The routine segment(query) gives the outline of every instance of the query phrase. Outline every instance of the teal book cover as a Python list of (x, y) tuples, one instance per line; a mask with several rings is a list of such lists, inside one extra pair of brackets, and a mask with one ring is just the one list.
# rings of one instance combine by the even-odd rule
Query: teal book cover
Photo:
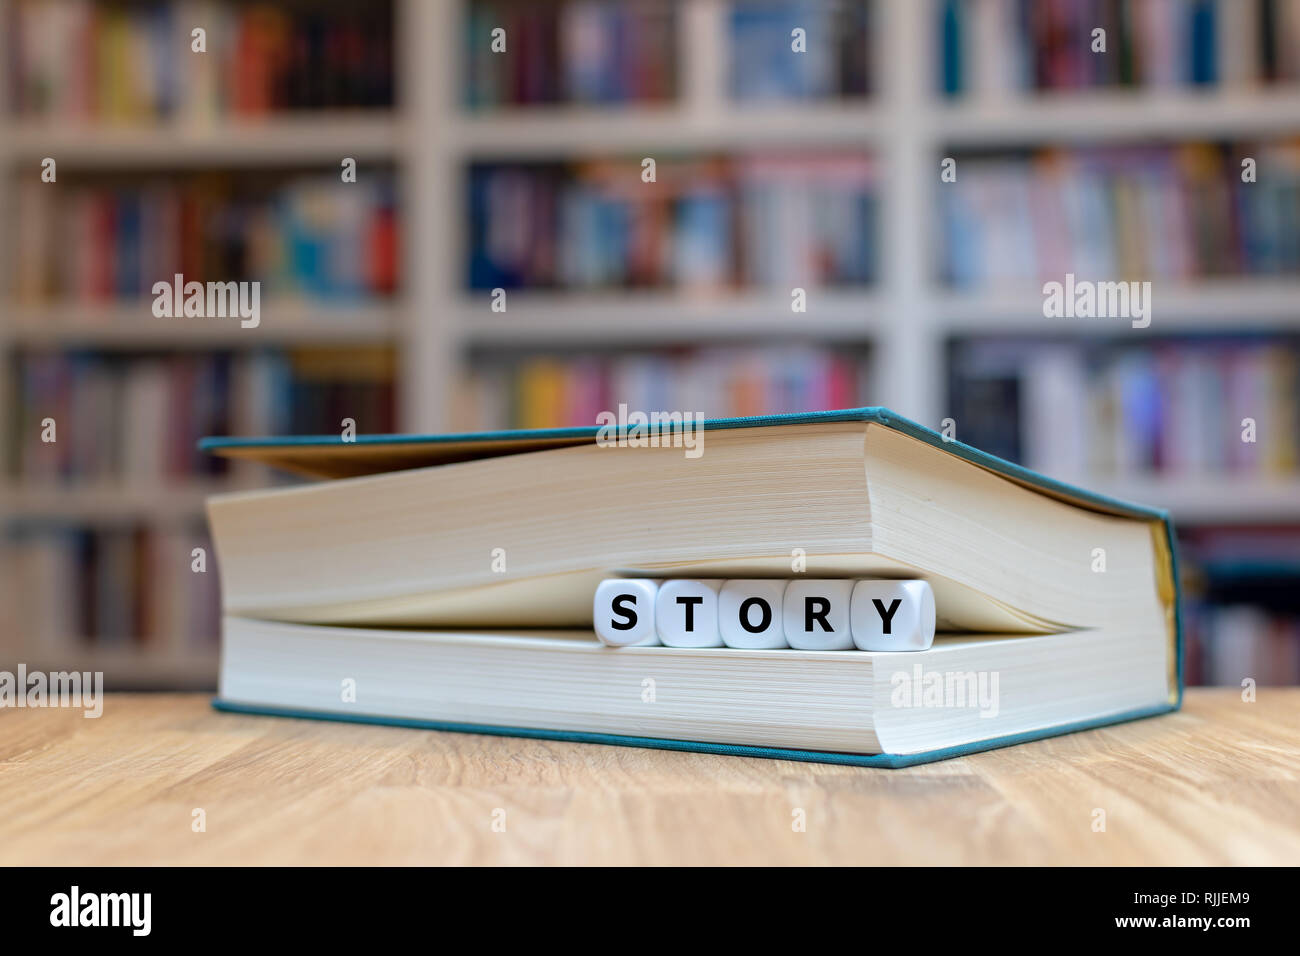
[[(213, 707), (226, 712), (382, 724), (436, 730), (816, 762), (869, 767), (904, 767), (1171, 712), (1181, 707), (1183, 687), (1183, 635), (1179, 602), (1176, 542), (1171, 518), (1165, 510), (1115, 499), (1051, 478), (952, 439), (878, 406), (852, 409), (704, 420), (698, 426), (707, 431), (843, 422), (860, 422), (884, 426), (1055, 498), (1096, 511), (1158, 523), (1167, 563), (1164, 577), (1172, 594), (1171, 636), (1175, 678), (1167, 704), (1032, 731), (980, 740), (954, 747), (907, 754), (861, 754), (522, 727), (513, 727), (281, 708), (216, 698)], [(346, 441), (339, 435), (255, 438), (217, 437), (202, 440), (201, 450), (229, 457), (249, 459), (314, 477), (333, 478), (586, 444), (608, 436), (607, 425), (436, 435), (358, 435)], [(355, 461), (380, 454), (385, 467), (359, 471)]]

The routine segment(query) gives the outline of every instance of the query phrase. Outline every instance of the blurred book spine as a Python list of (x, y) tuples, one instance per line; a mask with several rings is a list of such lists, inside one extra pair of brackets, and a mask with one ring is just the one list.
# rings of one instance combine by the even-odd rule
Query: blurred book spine
[[(1038, 279), (1061, 281), (1067, 272), (1091, 279), (1190, 280), (1219, 276), (1300, 275), (1300, 140), (1264, 144), (1155, 146), (1138, 148), (1049, 149), (1027, 154), (959, 158), (959, 176), (938, 192), (942, 281), (955, 288), (1019, 285)], [(1242, 181), (1242, 160), (1248, 156), (1256, 161), (1254, 181)]]
[(471, 289), (520, 288), (587, 290), (641, 288), (730, 289), (751, 287), (866, 286), (877, 275), (877, 204), (875, 168), (870, 156), (855, 154), (803, 156), (777, 155), (659, 162), (654, 183), (643, 183), (637, 162), (597, 161), (568, 164), (476, 164), (470, 168), (468, 198), (468, 284)]
[(1097, 478), (1196, 477), (1290, 478), (1300, 463), (1300, 348), (1293, 340), (1165, 340), (1152, 346), (1126, 348), (1102, 344), (1030, 343), (992, 339), (961, 342), (954, 348), (951, 389), (965, 441), (1053, 476), (1084, 483)]
[(1229, 87), (1300, 82), (1300, 4), (1295, 0), (940, 0), (935, 27), (939, 90), (950, 96), (999, 97), (1029, 91), (1068, 91), (1121, 88)]
[(1188, 682), (1237, 686), (1248, 680), (1263, 685), (1300, 684), (1300, 529), (1276, 525), (1238, 527), (1228, 526), (1184, 529), (1179, 549), (1187, 598), (1183, 607), (1187, 642), (1185, 665)]
[(1220, 604), (1189, 602), (1186, 614), (1185, 680), (1190, 685), (1214, 685), (1242, 687), (1246, 679), (1263, 686), (1300, 685), (1300, 615), (1279, 612), (1249, 604)]
[[(60, 522), (25, 519), (12, 530), (5, 546), (10, 567), (8, 584), (20, 598), (5, 628), (29, 654), (50, 655), (46, 660), (84, 648), (123, 652), (134, 645), (173, 651), (215, 649), (219, 632), (219, 595), (209, 539), (200, 525), (188, 521), (148, 523), (126, 522), (94, 527), (74, 527)], [(204, 548), (206, 571), (194, 571), (194, 548)]]
[(546, 104), (605, 104), (670, 101), (677, 95), (677, 3), (664, 0), (617, 2), (610, 0), (565, 0), (543, 3), (473, 0), (464, 19), (466, 62), (463, 102), (471, 110)]
[[(728, 19), (729, 87), (732, 98), (739, 101), (779, 101), (865, 97), (872, 92), (872, 3), (862, 0), (741, 0), (731, 3)], [(804, 51), (793, 56), (794, 29), (803, 29)]]
[(620, 404), (642, 412), (673, 411), (716, 418), (854, 407), (863, 404), (865, 356), (823, 347), (797, 346), (704, 347), (697, 350), (575, 355), (488, 356), (477, 362), (464, 387), (458, 390), (457, 427), (470, 431), (567, 426), (594, 426), (601, 411), (617, 413)]
[[(12, 474), (28, 487), (40, 488), (59, 483), (161, 489), (229, 476), (229, 463), (197, 451), (198, 439), (212, 435), (339, 434), (343, 418), (353, 418), (358, 432), (392, 432), (395, 425), (392, 351), (383, 348), (303, 349), (242, 354), (106, 356), (80, 352), (28, 353), (16, 359), (17, 407), (27, 412), (16, 418), (10, 457)], [(48, 443), (41, 440), (41, 418), (50, 417), (73, 433)]]
[(23, 238), (14, 261), (14, 290), (20, 303), (67, 301), (103, 303), (149, 297), (154, 283), (182, 274), (186, 281), (261, 281), (261, 295), (301, 296), (337, 300), (390, 295), (396, 289), (398, 260), (396, 199), (390, 174), (366, 175), (342, 189), (336, 179), (322, 176), (298, 177), (260, 185), (228, 173), (139, 181), (73, 183), (57, 190), (35, 181), (17, 186), (16, 224)]
[[(282, 111), (392, 107), (393, 101), (392, 7), (390, 3), (332, 4), (312, 10), (296, 5), (178, 0), (171, 2), (87, 2), (83, 0), (17, 0), (9, 5), (11, 113), (21, 118), (136, 125), (181, 116), (194, 121), (222, 116), (251, 117)], [(194, 52), (192, 30), (204, 29), (204, 52)]]

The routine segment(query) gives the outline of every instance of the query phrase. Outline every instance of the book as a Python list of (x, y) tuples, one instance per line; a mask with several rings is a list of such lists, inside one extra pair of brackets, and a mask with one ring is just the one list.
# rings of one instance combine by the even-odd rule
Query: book
[[(1006, 155), (983, 153), (957, 157), (960, 174), (939, 196), (940, 245), (938, 277), (945, 285), (962, 290), (1021, 290), (1037, 281), (1059, 280), (1067, 272), (1092, 277), (1163, 280), (1187, 284), (1220, 277), (1257, 276), (1294, 277), (1300, 269), (1300, 142), (1285, 139), (1268, 142), (1241, 142), (1230, 145), (1189, 142), (1175, 146), (1046, 148), (1029, 155), (1016, 151)], [(1243, 162), (1249, 157), (1256, 165), (1258, 180), (1243, 181)]]
[(594, 421), (601, 410), (616, 407), (619, 400), (634, 408), (711, 408), (735, 418), (775, 410), (789, 412), (856, 406), (866, 391), (867, 353), (842, 346), (811, 345), (795, 341), (773, 344), (676, 349), (556, 354), (486, 355), (477, 358), (457, 391), (456, 428), (471, 431), (564, 426)]
[(1300, 622), (1294, 613), (1300, 564), (1294, 527), (1208, 527), (1191, 529), (1185, 536), (1183, 553), (1190, 558), (1188, 580), (1193, 583), (1184, 602), (1187, 651), (1186, 671), (1189, 682), (1241, 687), (1247, 679), (1260, 686), (1282, 686), (1300, 683)]
[[(222, 574), (223, 648), (219, 708), (868, 765), (898, 766), (1175, 709), (1181, 697), (1181, 647), (1172, 525), (1163, 511), (1126, 504), (1054, 481), (941, 436), (879, 407), (738, 419), (683, 420), (651, 448), (624, 425), (465, 435), (210, 439), (202, 444), (211, 453), (269, 464), (319, 480), (297, 488), (213, 496), (207, 510)], [(891, 652), (603, 646), (592, 631), (592, 593), (604, 577), (793, 578), (910, 578), (930, 582), (939, 633), (927, 651)]]
[(74, 430), (75, 441), (41, 442), (42, 415), (24, 413), (5, 448), (14, 476), (34, 486), (113, 487), (120, 484), (161, 489), (232, 476), (224, 462), (196, 453), (196, 442), (204, 435), (274, 431), (307, 432), (336, 427), (345, 416), (353, 419), (362, 430), (379, 431), (395, 426), (395, 356), (391, 348), (350, 346), (212, 353), (208, 355), (108, 354), (85, 351), (22, 351), (14, 362), (16, 395), (23, 410), (46, 410)]
[(464, 63), (461, 100), (468, 109), (478, 111), (547, 104), (598, 105), (671, 102), (677, 94), (678, 4), (640, 1), (611, 3), (600, 0), (562, 0), (554, 3), (532, 4), (515, 0), (475, 0), (466, 7), (463, 34)]
[(1222, 479), (1232, 476), (1263, 483), (1286, 480), (1300, 461), (1300, 426), (1296, 398), (1300, 390), (1300, 351), (1286, 336), (1169, 337), (1152, 346), (976, 336), (954, 342), (950, 348), (952, 414), (978, 446), (1065, 481), (1124, 479)]
[(765, 289), (787, 295), (793, 286), (862, 290), (877, 281), (881, 254), (875, 238), (880, 215), (878, 168), (871, 154), (851, 150), (775, 151), (660, 159), (653, 184), (642, 182), (639, 158), (604, 159), (581, 162), (475, 162), (469, 165), (464, 227), (467, 238), (465, 285), (471, 290), (555, 289), (581, 292), (623, 289), (664, 289), (696, 294)]
[(91, 176), (54, 193), (35, 181), (19, 190), (17, 227), (28, 237), (11, 273), (18, 299), (26, 304), (64, 302), (133, 303), (148, 295), (155, 282), (176, 275), (219, 275), (233, 281), (258, 281), (265, 296), (327, 300), (333, 303), (382, 301), (396, 292), (400, 259), (397, 186), (390, 170), (361, 168), (359, 181), (340, 191), (337, 178), (312, 174), (274, 173), (265, 182), (251, 183), (233, 173), (188, 174), (149, 179), (130, 177), (111, 187)]
[[(937, 6), (934, 22), (938, 90), (950, 98), (970, 94), (1008, 97), (1028, 92), (1128, 89), (1170, 90), (1292, 83), (1300, 76), (1293, 51), (1296, 0), (993, 0), (946, 0)], [(1097, 29), (1105, 30), (1105, 49), (1101, 49)]]
[[(730, 4), (727, 14), (728, 85), (731, 98), (740, 103), (803, 100), (850, 100), (867, 96), (872, 90), (872, 4), (859, 0), (844, 2), (817, 0), (739, 0)], [(793, 28), (801, 29), (804, 55), (791, 55), (794, 45)]]
[[(6, 9), (6, 25), (14, 39), (7, 48), (12, 112), (22, 118), (116, 124), (202, 120), (225, 116), (248, 118), (292, 111), (367, 109), (378, 111), (394, 106), (394, 11), (392, 2), (369, 3), (363, 11), (332, 4), (322, 11), (257, 3), (214, 3), (192, 0), (121, 4), (59, 3), (19, 0)], [(196, 25), (205, 30), (202, 54), (192, 50)]]
[(49, 661), (80, 649), (123, 650), (133, 646), (156, 650), (167, 646), (202, 650), (216, 646), (220, 618), (216, 574), (193, 572), (193, 549), (210, 547), (206, 533), (194, 518), (143, 523), (119, 519), (99, 527), (82, 527), (60, 518), (25, 517), (12, 521), (5, 549), (10, 570), (0, 589), (9, 616), (3, 633), (16, 647), (38, 660)]

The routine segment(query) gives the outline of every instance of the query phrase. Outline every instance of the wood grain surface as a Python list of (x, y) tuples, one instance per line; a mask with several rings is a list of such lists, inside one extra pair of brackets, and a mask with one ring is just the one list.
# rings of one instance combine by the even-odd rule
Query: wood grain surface
[[(76, 710), (0, 710), (0, 864), (1251, 864), (1300, 862), (1300, 689), (1260, 688), (1257, 702), (1244, 703), (1237, 690), (1191, 690), (1180, 713), (903, 770), (879, 770), (217, 713), (205, 695), (109, 695), (101, 719), (86, 719)], [(194, 809), (203, 809), (206, 830), (194, 832)], [(1105, 832), (1092, 829), (1097, 809), (1105, 810)], [(794, 828), (800, 810), (807, 828)]]

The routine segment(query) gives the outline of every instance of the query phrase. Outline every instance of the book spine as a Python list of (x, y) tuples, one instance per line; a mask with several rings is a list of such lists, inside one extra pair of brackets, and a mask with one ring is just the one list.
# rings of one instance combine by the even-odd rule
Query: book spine
[(787, 291), (794, 286), (866, 286), (879, 271), (875, 260), (877, 207), (875, 170), (867, 156), (855, 153), (717, 161), (709, 164), (664, 161), (657, 168), (657, 190), (643, 192), (628, 185), (640, 182), (640, 166), (632, 163), (574, 164), (476, 164), (471, 167), (467, 206), (469, 249), (466, 283), (471, 290), (505, 288), (617, 289), (622, 288), (738, 288), (758, 282)]
[[(942, 239), (940, 276), (955, 288), (979, 288), (1062, 280), (1065, 262), (1081, 277), (1158, 279), (1234, 275), (1294, 275), (1300, 273), (1300, 249), (1295, 224), (1300, 222), (1300, 141), (1226, 146), (1193, 143), (1135, 151), (1104, 148), (1072, 151), (1044, 150), (1031, 159), (1028, 170), (1020, 156), (961, 159), (963, 174), (938, 197)], [(1243, 183), (1239, 158), (1250, 155), (1266, 170), (1255, 183)], [(1022, 210), (1014, 216), (1004, 214), (1007, 209)]]
[[(1300, 56), (1295, 53), (1300, 35), (1300, 5), (1294, 0), (945, 0), (936, 6), (935, 31), (940, 93), (951, 97), (981, 90), (993, 75), (1007, 77), (1011, 88), (1027, 91), (1070, 90), (1140, 86), (1163, 88), (1237, 86), (1253, 83), (1291, 82), (1300, 79)], [(992, 23), (991, 7), (1002, 2), (1015, 5), (1021, 29), (1002, 31), (994, 44), (980, 38)], [(1093, 54), (1097, 28), (1105, 30), (1105, 56)]]
[[(167, 119), (180, 113), (199, 119), (225, 114), (256, 116), (280, 110), (358, 108), (386, 109), (392, 107), (392, 3), (378, 1), (353, 10), (341, 6), (321, 12), (269, 5), (179, 0), (159, 4), (19, 3), (14, 6), (14, 52), (10, 68), (17, 112), (21, 116), (109, 123), (137, 123)], [(205, 56), (189, 56), (192, 26), (201, 23), (206, 31)], [(298, 41), (303, 35), (314, 38), (305, 48)]]
[(969, 341), (955, 350), (953, 391), (959, 407), (953, 413), (963, 425), (968, 442), (1062, 480), (1085, 484), (1096, 480), (1154, 478), (1280, 480), (1291, 474), (1300, 455), (1300, 421), (1296, 410), (1300, 393), (1300, 355), (1292, 342), (1223, 337), (1213, 341), (1167, 339), (1156, 352), (1098, 344), (1071, 346), (1042, 342)]
[[(396, 290), (399, 257), (395, 188), (389, 172), (362, 170), (368, 181), (341, 192), (316, 177), (290, 178), (269, 194), (242, 192), (235, 177), (213, 175), (158, 184), (100, 185), (92, 180), (50, 195), (21, 191), (18, 213), (29, 241), (23, 244), (18, 295), (29, 303), (74, 298), (97, 302), (133, 300), (149, 294), (155, 281), (171, 281), (178, 271), (188, 280), (263, 281), (271, 291), (332, 299), (389, 296)], [(63, 228), (65, 222), (77, 222), (76, 228)]]
[[(464, 403), (456, 427), (467, 432), (593, 424), (601, 411), (616, 412), (620, 404), (647, 412), (657, 411), (701, 412), (714, 418), (854, 407), (863, 404), (865, 356), (844, 355), (843, 350), (814, 347), (762, 346), (706, 349), (689, 352), (567, 356), (541, 355), (515, 359), (498, 358), (476, 367), (465, 382), (466, 389), (486, 400)], [(512, 394), (509, 403), (488, 397)]]

